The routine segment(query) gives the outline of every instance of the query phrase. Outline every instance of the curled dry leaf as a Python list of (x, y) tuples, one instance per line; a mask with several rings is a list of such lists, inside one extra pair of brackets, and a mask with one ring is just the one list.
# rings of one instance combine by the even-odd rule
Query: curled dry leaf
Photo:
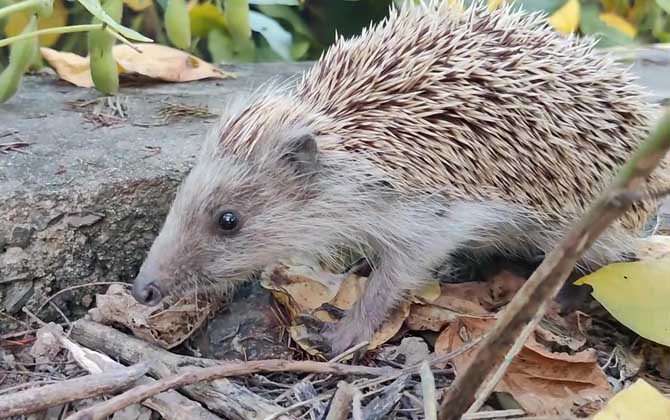
[[(323, 306), (327, 304), (344, 311), (350, 309), (362, 294), (367, 278), (353, 274), (348, 275), (336, 274), (315, 268), (308, 264), (281, 263), (265, 270), (261, 277), (261, 285), (272, 292), (273, 296), (281, 305), (285, 307), (292, 321), (299, 315), (309, 314), (320, 321), (331, 323), (337, 321)], [(395, 336), (402, 327), (410, 312), (411, 303), (409, 300), (397, 307), (377, 333), (373, 337), (368, 347), (370, 349), (376, 348)], [(290, 330), (293, 339), (307, 352), (314, 355), (320, 353), (312, 345), (309, 339), (310, 335), (306, 326), (298, 323), (293, 325)], [(429, 301), (437, 298), (438, 283), (432, 284), (428, 281), (426, 286), (414, 294), (412, 300), (422, 300)]]
[(183, 342), (202, 325), (210, 313), (218, 309), (215, 304), (194, 298), (183, 298), (176, 302), (172, 302), (168, 299), (163, 305), (152, 307), (139, 304), (123, 286), (113, 285), (107, 290), (106, 294), (96, 295), (97, 307), (91, 310), (90, 314), (95, 321), (104, 324), (123, 325), (132, 331), (134, 335), (138, 337), (168, 349), (175, 347)]
[[(149, 78), (171, 82), (185, 82), (210, 78), (222, 79), (236, 77), (233, 73), (226, 72), (186, 52), (163, 45), (138, 43), (133, 45), (142, 52), (141, 53), (124, 44), (120, 44), (113, 47), (113, 54), (119, 68), (120, 75), (138, 74)], [(42, 57), (54, 68), (60, 78), (80, 87), (94, 87), (90, 72), (89, 59), (72, 53), (58, 51), (48, 48), (41, 48)]]
[[(609, 396), (611, 392), (606, 377), (597, 364), (597, 354), (591, 349), (581, 350), (585, 342), (579, 331), (576, 320), (552, 322), (552, 316), (548, 316), (529, 338), (524, 347), (511, 364), (495, 391), (509, 393), (529, 415), (551, 415), (568, 414), (575, 404), (582, 404), (590, 402), (600, 402)], [(437, 339), (435, 345), (435, 353), (448, 353), (487, 333), (495, 325), (494, 313), (490, 312), (488, 317), (459, 316), (447, 326)], [(477, 346), (451, 360), (457, 372), (461, 372), (472, 362), (477, 350)]]

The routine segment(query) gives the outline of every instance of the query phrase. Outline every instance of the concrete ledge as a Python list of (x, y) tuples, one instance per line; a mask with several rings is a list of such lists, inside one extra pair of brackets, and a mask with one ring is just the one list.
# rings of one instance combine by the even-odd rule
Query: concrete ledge
[[(99, 96), (94, 91), (70, 86), (50, 76), (28, 76), (18, 95), (0, 108), (0, 144), (21, 140), (31, 143), (20, 152), (0, 153), (0, 311), (15, 315), (24, 305), (33, 311), (50, 295), (65, 288), (91, 282), (129, 281), (133, 278), (169, 207), (175, 188), (191, 164), (201, 142), (215, 119), (185, 118), (160, 126), (155, 119), (165, 102), (193, 106), (206, 106), (215, 114), (232, 94), (252, 88), (273, 77), (284, 79), (296, 75), (311, 64), (273, 64), (229, 66), (238, 76), (237, 80), (203, 81), (185, 84), (158, 84), (124, 88), (121, 97), (114, 101), (114, 107), (124, 106), (128, 118), (117, 126), (97, 126), (87, 121), (91, 105), (81, 106)], [(654, 92), (656, 101), (670, 98), (670, 50), (641, 50), (634, 53), (633, 71), (642, 78), (641, 82)], [(84, 288), (60, 296), (56, 302), (66, 315), (76, 317), (91, 304), (95, 289)], [(7, 331), (20, 326), (9, 317), (0, 316), (0, 331)], [(58, 319), (54, 308), (46, 307), (40, 315), (47, 320)]]
[[(29, 146), (0, 155), (0, 312), (17, 313), (24, 305), (33, 310), (55, 291), (83, 283), (117, 281), (128, 281), (133, 278), (169, 207), (176, 186), (192, 163), (201, 141), (217, 118), (184, 117), (162, 125), (157, 117), (166, 103), (198, 107), (205, 106), (215, 114), (232, 94), (244, 92), (274, 77), (284, 79), (296, 75), (310, 64), (258, 64), (226, 68), (238, 75), (237, 79), (201, 81), (185, 84), (156, 84), (122, 89), (122, 96), (113, 102), (113, 107), (123, 106), (127, 119), (114, 126), (100, 126), (90, 121), (97, 93), (93, 90), (77, 88), (56, 80), (53, 76), (28, 76), (18, 94), (0, 108), (0, 143), (27, 141)], [(89, 303), (96, 289), (87, 288), (65, 294), (55, 302), (68, 315), (78, 316)], [(19, 326), (6, 317), (0, 317), (0, 332)], [(50, 306), (40, 314), (46, 319), (56, 319), (57, 313)], [(111, 114), (115, 109), (107, 107), (101, 113)]]

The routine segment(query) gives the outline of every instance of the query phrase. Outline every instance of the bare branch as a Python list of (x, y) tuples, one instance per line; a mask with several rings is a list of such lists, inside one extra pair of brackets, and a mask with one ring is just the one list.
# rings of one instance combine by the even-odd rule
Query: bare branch
[(148, 364), (139, 364), (128, 367), (123, 367), (113, 371), (90, 375), (74, 379), (67, 380), (41, 387), (37, 387), (0, 397), (0, 418), (5, 418), (39, 412), (49, 408), (70, 402), (117, 392), (126, 389), (131, 386), (148, 371)]

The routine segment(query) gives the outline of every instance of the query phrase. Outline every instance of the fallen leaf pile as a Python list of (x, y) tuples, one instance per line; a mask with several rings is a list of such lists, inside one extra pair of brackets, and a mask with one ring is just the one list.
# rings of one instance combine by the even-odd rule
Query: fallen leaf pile
[[(642, 240), (638, 246), (640, 261), (611, 265), (579, 280), (577, 284), (590, 285), (593, 289), (592, 295), (616, 320), (649, 340), (633, 350), (624, 346), (609, 347), (610, 359), (602, 368), (603, 360), (589, 334), (594, 318), (580, 311), (560, 316), (558, 304), (550, 305), (545, 316), (532, 333), (494, 390), (502, 408), (521, 408), (530, 416), (577, 414), (593, 415), (609, 402), (596, 418), (606, 420), (628, 409), (614, 395), (636, 400), (628, 404), (641, 407), (649, 400), (649, 414), (669, 408), (666, 401), (649, 390), (657, 379), (662, 383), (670, 374), (668, 339), (670, 324), (666, 309), (670, 294), (669, 251), (670, 237), (653, 237)], [(415, 291), (405, 303), (399, 306), (373, 338), (367, 348), (385, 360), (401, 359), (419, 361), (431, 353), (444, 354), (455, 351), (491, 330), (497, 319), (526, 279), (504, 271), (485, 281), (455, 284), (441, 284), (435, 280), (429, 281), (423, 289)], [(296, 261), (285, 261), (269, 268), (262, 274), (261, 284), (286, 311), (292, 339), (309, 354), (321, 355), (310, 339), (304, 320), (306, 315), (321, 322), (333, 322), (358, 300), (368, 279), (365, 275), (332, 273), (312, 264)], [(137, 335), (170, 349), (187, 339), (218, 306), (183, 298), (173, 305), (165, 304), (157, 310), (137, 304), (127, 291), (110, 289), (107, 294), (98, 296), (98, 306), (92, 313), (99, 322), (126, 325)], [(476, 345), (438, 368), (452, 368), (456, 376), (471, 364), (477, 349)], [(639, 381), (625, 393), (616, 393), (636, 376)], [(616, 365), (614, 377), (607, 374)], [(400, 345), (390, 344), (402, 337)]]
[(175, 302), (167, 299), (161, 306), (149, 307), (138, 303), (124, 287), (119, 285), (112, 285), (105, 294), (96, 295), (96, 307), (89, 312), (90, 317), (95, 321), (107, 325), (121, 325), (131, 330), (134, 335), (164, 348), (169, 349), (176, 347), (190, 337), (204, 322), (210, 314), (217, 309), (215, 304), (192, 297), (181, 299)]
[[(159, 44), (139, 43), (133, 45), (137, 50), (125, 44), (120, 44), (113, 47), (113, 54), (119, 68), (119, 75), (140, 75), (154, 79), (171, 82), (185, 82), (210, 78), (222, 79), (236, 77), (231, 73), (222, 71), (213, 65), (183, 51)], [(42, 56), (54, 69), (60, 78), (80, 87), (93, 87), (88, 57), (83, 57), (73, 53), (56, 51), (42, 46), (41, 51)]]
[[(551, 415), (566, 414), (579, 407), (599, 406), (615, 394), (599, 364), (596, 350), (590, 347), (583, 332), (589, 328), (590, 317), (579, 312), (559, 317), (557, 304), (550, 308), (542, 323), (532, 333), (494, 391), (509, 394), (529, 415)], [(507, 272), (503, 272), (484, 282), (448, 284), (429, 283), (428, 287), (413, 294), (410, 300), (397, 309), (372, 339), (368, 349), (376, 349), (403, 332), (419, 334), (426, 332), (437, 334), (433, 344), (435, 353), (442, 354), (453, 352), (491, 329), (500, 313), (525, 280)], [(641, 261), (611, 265), (581, 279), (577, 284), (590, 284), (594, 289), (592, 295), (618, 320), (644, 337), (665, 345), (670, 329), (667, 306), (670, 295), (670, 262), (668, 258), (668, 237), (651, 237), (639, 242)], [(334, 322), (328, 307), (346, 310), (360, 297), (367, 278), (356, 275), (335, 275), (307, 265), (284, 263), (266, 270), (261, 283), (287, 311), (293, 321), (300, 315), (308, 314), (324, 322)], [(295, 321), (291, 328), (291, 336), (309, 354), (319, 354), (308, 338), (307, 327)], [(473, 360), (477, 346), (452, 359), (451, 364), (457, 372), (462, 372)]]

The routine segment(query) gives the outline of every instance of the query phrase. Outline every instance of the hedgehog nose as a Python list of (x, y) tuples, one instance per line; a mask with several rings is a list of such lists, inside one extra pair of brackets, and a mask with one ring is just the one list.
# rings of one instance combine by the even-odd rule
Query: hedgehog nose
[(160, 303), (163, 297), (162, 292), (152, 279), (140, 271), (134, 282), (132, 289), (132, 294), (136, 301), (147, 306), (154, 306)]

